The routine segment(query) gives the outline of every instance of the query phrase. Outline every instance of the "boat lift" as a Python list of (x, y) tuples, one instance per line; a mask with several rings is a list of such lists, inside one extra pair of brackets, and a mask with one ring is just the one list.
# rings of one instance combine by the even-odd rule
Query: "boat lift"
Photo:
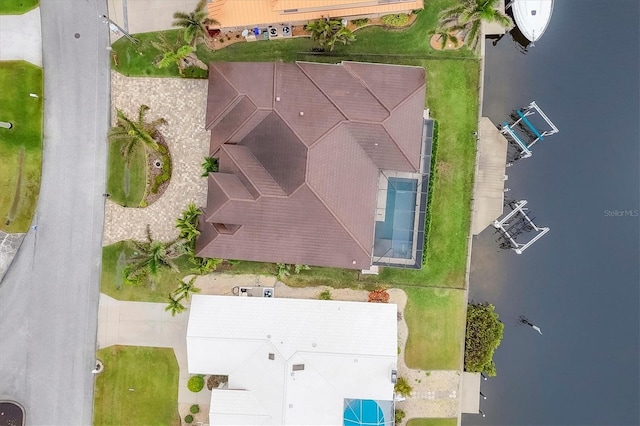
[[(526, 212), (529, 209), (525, 208), (527, 203), (526, 200), (508, 203), (514, 209), (502, 219), (494, 221), (493, 226), (503, 234), (508, 246), (518, 254), (522, 254), (525, 250), (538, 240), (550, 230), (548, 227), (537, 227), (533, 221)], [(534, 232), (537, 234), (531, 239), (523, 244), (515, 240), (517, 236), (526, 232)], [(507, 222), (511, 220), (513, 222)]]
[[(532, 156), (531, 147), (537, 142), (544, 139), (549, 136), (559, 132), (558, 128), (554, 124), (533, 100), (528, 106), (521, 109), (517, 109), (512, 115), (513, 123), (509, 124), (509, 121), (504, 121), (500, 130), (502, 134), (507, 135), (515, 142), (520, 151), (521, 158), (527, 158)], [(550, 128), (546, 130), (541, 131), (528, 119), (536, 113), (545, 121)]]

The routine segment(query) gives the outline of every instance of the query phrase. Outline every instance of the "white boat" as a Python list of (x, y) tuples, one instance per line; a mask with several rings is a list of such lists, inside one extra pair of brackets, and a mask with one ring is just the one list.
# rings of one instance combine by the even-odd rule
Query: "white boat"
[(510, 4), (515, 22), (519, 30), (527, 39), (533, 43), (541, 37), (546, 29), (550, 20), (552, 13), (554, 0), (513, 0)]

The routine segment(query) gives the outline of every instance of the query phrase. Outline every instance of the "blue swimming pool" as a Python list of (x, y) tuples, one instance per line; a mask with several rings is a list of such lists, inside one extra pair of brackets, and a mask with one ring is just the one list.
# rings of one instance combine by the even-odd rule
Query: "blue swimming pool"
[(374, 256), (410, 259), (412, 255), (416, 209), (416, 200), (418, 188), (418, 183), (417, 179), (389, 177), (386, 196), (385, 221), (376, 221), (375, 231)]

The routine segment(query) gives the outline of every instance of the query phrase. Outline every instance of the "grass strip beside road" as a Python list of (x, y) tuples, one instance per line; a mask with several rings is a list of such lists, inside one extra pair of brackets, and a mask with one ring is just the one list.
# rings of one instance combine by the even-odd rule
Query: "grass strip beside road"
[[(0, 128), (0, 158), (2, 162), (0, 169), (0, 230), (9, 233), (26, 232), (29, 228), (37, 203), (39, 193), (41, 176), (43, 124), (43, 73), (41, 68), (24, 61), (2, 61), (0, 68), (0, 121), (13, 123), (12, 129)], [(24, 156), (21, 168), (20, 156)], [(35, 94), (39, 97), (30, 97), (31, 93)]]
[(163, 425), (180, 426), (180, 420), (177, 409), (179, 369), (173, 350), (169, 348), (153, 348), (129, 346), (113, 346), (97, 351), (97, 358), (104, 363), (104, 371), (96, 376), (94, 399), (94, 425)]

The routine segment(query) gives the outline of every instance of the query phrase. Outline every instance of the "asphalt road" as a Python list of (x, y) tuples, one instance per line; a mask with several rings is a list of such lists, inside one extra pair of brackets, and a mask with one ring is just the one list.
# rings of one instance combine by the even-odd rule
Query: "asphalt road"
[(41, 0), (45, 96), (44, 109), (44, 154), (41, 192), (34, 222), (38, 227), (37, 231), (30, 230), (0, 287), (0, 398), (18, 401), (25, 407), (27, 425), (88, 425), (92, 423), (93, 379), (91, 372), (95, 365), (95, 357), (104, 203), (106, 144), (109, 108), (109, 80), (108, 29), (97, 16), (106, 13), (106, 2), (102, 0)]

